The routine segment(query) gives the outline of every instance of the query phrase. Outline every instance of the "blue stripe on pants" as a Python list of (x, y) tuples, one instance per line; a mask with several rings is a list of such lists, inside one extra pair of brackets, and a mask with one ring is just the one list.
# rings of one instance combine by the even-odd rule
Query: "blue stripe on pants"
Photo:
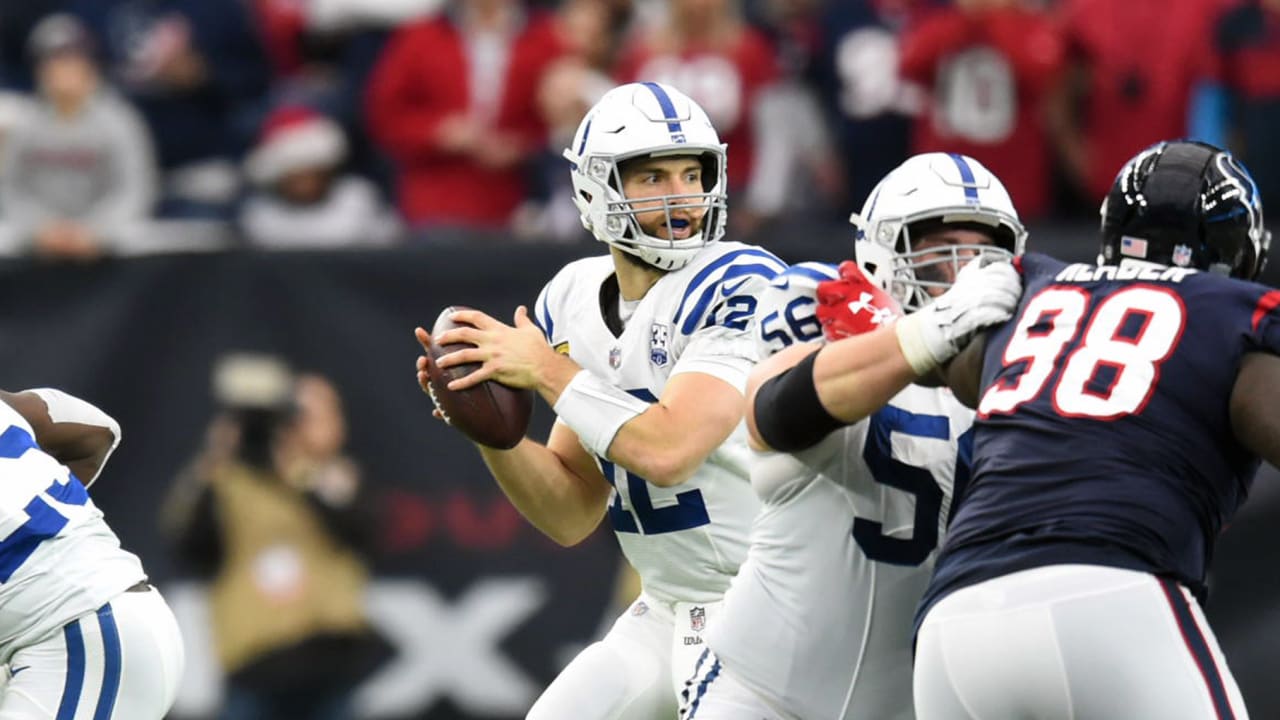
[(102, 686), (93, 718), (97, 720), (110, 720), (118, 693), (121, 677), (122, 655), (119, 633), (110, 604), (106, 604), (97, 613), (103, 641), (104, 653), (104, 662)]
[(65, 683), (60, 704), (56, 716), (56, 720), (73, 720), (82, 691), (85, 671), (85, 647), (78, 620), (64, 626), (67, 651), (67, 667)]
[(716, 678), (720, 672), (721, 664), (717, 658), (711, 667), (707, 675), (699, 685), (697, 693), (690, 708), (688, 720), (693, 720), (701, 700), (707, 691), (710, 685)]
[(689, 679), (685, 681), (683, 689), (680, 696), (681, 704), (680, 714), (683, 715), (684, 709), (684, 704), (688, 702), (690, 690), (697, 679), (703, 665), (709, 656), (711, 651), (707, 647), (700, 655), (696, 663), (693, 674)]
[(1221, 720), (1234, 720), (1235, 716), (1222, 678), (1208, 644), (1178, 584), (1170, 580), (1163, 578), (1159, 581), (1170, 605), (1184, 640), (1205, 681), (1211, 697), (1217, 717)]

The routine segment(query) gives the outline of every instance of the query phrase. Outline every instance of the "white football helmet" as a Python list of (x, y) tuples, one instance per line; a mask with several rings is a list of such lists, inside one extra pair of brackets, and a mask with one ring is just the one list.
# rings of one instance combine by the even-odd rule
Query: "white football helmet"
[[(996, 253), (1014, 256), (1023, 254), (1027, 235), (1007, 191), (998, 178), (976, 160), (960, 154), (938, 152), (913, 156), (885, 176), (871, 193), (860, 213), (852, 214), (849, 221), (859, 229), (854, 255), (866, 270), (862, 254), (878, 266), (873, 276), (880, 280), (886, 254), (864, 249), (863, 241), (885, 248), (893, 259), (888, 281), (891, 294), (901, 302), (906, 313), (916, 310), (931, 301), (930, 288), (948, 288), (951, 282), (941, 280), (937, 265), (951, 263), (955, 272), (975, 255)], [(996, 245), (957, 245), (919, 249), (913, 248), (913, 239), (937, 230), (942, 226), (955, 226), (987, 232), (993, 236)]]
[[(705, 246), (724, 237), (727, 208), (726, 149), (702, 108), (685, 94), (668, 85), (650, 82), (621, 85), (607, 92), (582, 119), (571, 146), (562, 153), (570, 161), (574, 198), (584, 227), (599, 240), (635, 256), (651, 266), (668, 271), (682, 268)], [(686, 239), (667, 239), (645, 234), (635, 216), (637, 211), (623, 194), (619, 163), (641, 156), (676, 156), (693, 155), (701, 160), (703, 192), (643, 198), (645, 204), (660, 201), (669, 221), (673, 206), (701, 205), (706, 209), (699, 232)], [(648, 207), (639, 211), (651, 212), (656, 208)]]

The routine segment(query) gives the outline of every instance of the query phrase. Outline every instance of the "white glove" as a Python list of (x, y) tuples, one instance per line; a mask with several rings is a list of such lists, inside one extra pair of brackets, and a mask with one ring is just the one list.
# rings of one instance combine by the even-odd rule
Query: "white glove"
[(950, 360), (982, 329), (1008, 320), (1016, 308), (1022, 293), (1022, 280), (1018, 271), (1006, 260), (983, 256), (967, 264), (958, 274), (952, 287), (928, 305), (898, 321), (895, 326), (900, 347), (907, 361), (918, 375), (923, 375)]

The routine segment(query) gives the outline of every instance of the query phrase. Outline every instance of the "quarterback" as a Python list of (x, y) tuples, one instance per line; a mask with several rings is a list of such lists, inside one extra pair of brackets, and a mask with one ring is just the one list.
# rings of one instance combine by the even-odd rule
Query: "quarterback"
[[(609, 254), (572, 262), (549, 281), (537, 300), (533, 319), (522, 306), (510, 326), (478, 311), (457, 311), (454, 320), (474, 326), (442, 332), (437, 342), (475, 344), (439, 359), (440, 368), (478, 361), (480, 368), (449, 386), (459, 390), (491, 377), (513, 387), (532, 388), (554, 409), (558, 418), (545, 445), (527, 438), (511, 450), (478, 447), (499, 485), (529, 522), (565, 546), (582, 541), (607, 515), (626, 556), (641, 578), (642, 594), (602, 639), (581, 652), (545, 691), (528, 714), (530, 719), (651, 720), (676, 717), (676, 689), (691, 673), (723, 594), (746, 554), (749, 526), (759, 507), (749, 481), (749, 458), (743, 414), (745, 382), (756, 355), (754, 342), (757, 296), (786, 265), (764, 249), (722, 240), (726, 219), (725, 148), (701, 107), (675, 88), (657, 83), (632, 83), (612, 89), (585, 115), (565, 156), (569, 160), (575, 200), (585, 227), (609, 248)], [(426, 389), (427, 357), (418, 359), (419, 383)], [(426, 345), (431, 338), (419, 327), (418, 339)]]

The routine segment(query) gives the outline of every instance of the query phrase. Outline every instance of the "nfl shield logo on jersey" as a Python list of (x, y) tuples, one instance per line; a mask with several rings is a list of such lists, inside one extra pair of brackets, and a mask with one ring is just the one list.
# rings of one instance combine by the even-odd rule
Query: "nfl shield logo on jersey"
[(690, 616), (690, 628), (696, 632), (701, 632), (705, 626), (705, 608), (700, 606), (691, 608), (689, 612)]
[(1172, 256), (1172, 260), (1173, 264), (1182, 267), (1186, 267), (1190, 265), (1192, 257), (1192, 250), (1188, 245), (1180, 244), (1173, 249)]
[(621, 363), (621, 348), (618, 346), (614, 346), (610, 348), (608, 361), (611, 368), (618, 369)]
[(668, 343), (669, 341), (669, 328), (666, 324), (660, 323), (653, 323), (651, 327), (650, 360), (656, 366), (661, 367), (666, 365), (669, 361)]

